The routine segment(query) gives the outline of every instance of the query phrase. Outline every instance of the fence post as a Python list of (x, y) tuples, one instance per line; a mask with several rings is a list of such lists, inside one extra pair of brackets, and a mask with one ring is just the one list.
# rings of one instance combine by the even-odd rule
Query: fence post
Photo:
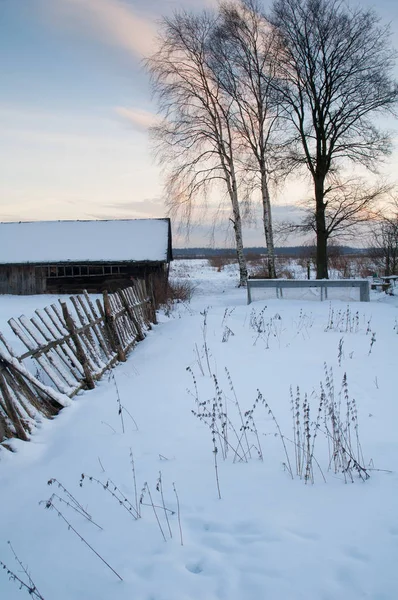
[(362, 301), (369, 302), (370, 300), (369, 287), (369, 283), (367, 280), (360, 285), (360, 301), (364, 302)]
[[(14, 426), (18, 438), (24, 441), (28, 441), (28, 437), (22, 424), (16, 409), (13, 402), (12, 397), (8, 389), (6, 381), (1, 371), (0, 372), (0, 388), (4, 401), (7, 411), (8, 415)], [(2, 368), (1, 363), (0, 368)]]
[(118, 360), (121, 362), (126, 362), (126, 356), (124, 351), (119, 341), (119, 337), (117, 331), (114, 318), (112, 314), (112, 311), (107, 291), (103, 291), (103, 303), (104, 307), (105, 323), (109, 336), (111, 345), (116, 352), (118, 356)]
[(143, 320), (147, 328), (150, 330), (152, 329), (151, 321), (150, 308), (148, 308), (148, 300), (146, 291), (145, 280), (136, 280), (134, 283), (134, 291), (138, 299), (142, 306), (142, 314)]
[(95, 389), (95, 383), (91, 372), (89, 366), (87, 358), (85, 354), (80, 340), (76, 330), (75, 324), (70, 314), (67, 306), (65, 302), (61, 302), (62, 311), (66, 326), (67, 329), (76, 348), (76, 355), (83, 369), (85, 379), (88, 389)]
[(153, 287), (153, 275), (150, 275), (148, 279), (148, 283), (150, 292), (150, 302), (152, 317), (152, 321), (155, 325), (158, 324), (156, 312), (156, 302)]
[(0, 443), (4, 441), (7, 437), (10, 437), (10, 434), (8, 432), (7, 424), (6, 421), (2, 415), (0, 413)]
[(250, 279), (248, 279), (247, 284), (247, 304), (250, 304), (252, 302), (251, 293), (251, 285)]
[(133, 310), (124, 294), (122, 289), (118, 289), (117, 292), (120, 299), (122, 303), (125, 308), (128, 315), (134, 326), (137, 331), (137, 341), (144, 341), (145, 337), (142, 331), (141, 325), (135, 315)]

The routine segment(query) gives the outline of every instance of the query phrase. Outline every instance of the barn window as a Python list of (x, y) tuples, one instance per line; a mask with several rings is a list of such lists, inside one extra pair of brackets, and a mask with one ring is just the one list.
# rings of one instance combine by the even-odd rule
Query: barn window
[(35, 268), (40, 272), (42, 277), (51, 278), (63, 278), (68, 277), (68, 278), (85, 276), (86, 277), (95, 277), (107, 275), (118, 275), (127, 273), (127, 269), (126, 265), (116, 265), (91, 264), (87, 265), (41, 265)]
[(89, 275), (92, 276), (98, 276), (103, 275), (103, 266), (101, 265), (90, 265), (89, 268)]

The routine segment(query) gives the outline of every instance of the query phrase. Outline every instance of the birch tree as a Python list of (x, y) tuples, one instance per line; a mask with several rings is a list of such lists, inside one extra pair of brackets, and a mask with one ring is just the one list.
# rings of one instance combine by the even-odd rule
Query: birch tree
[(238, 147), (231, 120), (232, 110), (231, 100), (223, 93), (210, 61), (212, 35), (217, 24), (217, 17), (205, 12), (198, 16), (181, 11), (170, 18), (163, 19), (159, 36), (158, 49), (147, 63), (152, 82), (154, 95), (164, 119), (162, 123), (151, 130), (156, 145), (159, 160), (166, 168), (166, 201), (170, 209), (181, 212), (189, 224), (195, 203), (202, 202), (208, 193), (215, 188), (225, 190), (231, 205), (231, 216), (240, 274), (240, 285), (247, 285), (247, 268), (243, 250), (242, 221), (239, 200), (239, 182), (236, 159)]
[(220, 5), (220, 20), (214, 35), (214, 41), (212, 45), (214, 66), (221, 88), (233, 100), (233, 123), (246, 154), (245, 169), (255, 171), (258, 179), (261, 193), (263, 222), (266, 243), (268, 251), (268, 276), (275, 279), (275, 255), (269, 180), (270, 174), (274, 168), (273, 161), (276, 146), (274, 134), (278, 123), (278, 107), (272, 85), (275, 68), (273, 31), (262, 12), (258, 0), (241, 0), (237, 2), (225, 2)]

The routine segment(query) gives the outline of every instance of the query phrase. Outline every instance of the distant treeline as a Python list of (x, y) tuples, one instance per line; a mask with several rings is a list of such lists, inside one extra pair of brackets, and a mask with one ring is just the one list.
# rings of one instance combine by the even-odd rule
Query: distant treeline
[[(236, 251), (231, 248), (204, 248), (198, 247), (196, 248), (173, 248), (173, 255), (175, 259), (182, 258), (207, 258), (217, 256), (236, 258)], [(296, 257), (311, 256), (315, 251), (315, 247), (307, 246), (293, 246), (291, 247), (278, 247), (275, 249), (276, 255)], [(367, 249), (360, 249), (347, 246), (334, 246), (330, 248), (330, 253), (349, 254), (363, 254), (367, 252)], [(267, 249), (263, 247), (250, 247), (243, 250), (246, 257), (262, 255), (267, 255)]]

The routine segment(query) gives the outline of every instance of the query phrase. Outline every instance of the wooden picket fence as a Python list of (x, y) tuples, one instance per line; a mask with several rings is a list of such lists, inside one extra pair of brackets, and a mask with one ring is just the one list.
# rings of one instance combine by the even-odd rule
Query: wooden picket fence
[[(102, 300), (97, 299), (95, 304), (86, 291), (81, 295), (70, 297), (70, 305), (64, 301), (35, 311), (35, 316), (29, 319), (24, 316), (7, 321), (12, 330), (26, 348), (26, 352), (20, 356), (16, 355), (4, 336), (0, 332), (0, 443), (12, 437), (27, 440), (38, 412), (48, 418), (70, 403), (70, 399), (82, 389), (92, 389), (105, 372), (118, 362), (126, 360), (126, 355), (137, 343), (145, 338), (146, 333), (157, 320), (153, 299), (147, 292), (145, 282), (140, 280), (135, 282), (133, 287), (110, 293), (104, 292)], [(37, 372), (36, 376), (23, 363), (31, 358)]]

